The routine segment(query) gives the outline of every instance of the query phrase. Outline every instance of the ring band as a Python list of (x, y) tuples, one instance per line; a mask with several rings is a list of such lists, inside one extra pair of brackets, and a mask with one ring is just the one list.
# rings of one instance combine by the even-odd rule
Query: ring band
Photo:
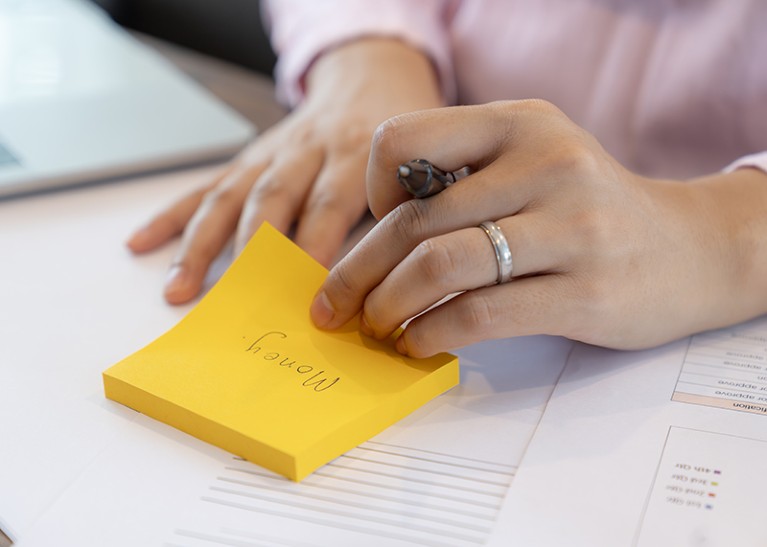
[(513, 266), (512, 255), (507, 241), (500, 227), (494, 221), (484, 221), (479, 226), (487, 235), (493, 246), (497, 262), (497, 269), (498, 273), (497, 277), (496, 284), (506, 283), (511, 279)]

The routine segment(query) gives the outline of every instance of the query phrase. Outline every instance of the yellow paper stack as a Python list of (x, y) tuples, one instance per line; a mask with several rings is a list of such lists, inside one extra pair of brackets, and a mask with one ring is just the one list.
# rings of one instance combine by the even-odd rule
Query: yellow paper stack
[(309, 304), (328, 272), (275, 229), (265, 223), (216, 286), (176, 327), (136, 353), (103, 372), (105, 396), (294, 480), (300, 480), (320, 466), (371, 437), (458, 383), (458, 359), (444, 353), (427, 359), (408, 359), (393, 351), (390, 341), (378, 342), (360, 334), (354, 321), (339, 331), (328, 333), (315, 328), (308, 317)]

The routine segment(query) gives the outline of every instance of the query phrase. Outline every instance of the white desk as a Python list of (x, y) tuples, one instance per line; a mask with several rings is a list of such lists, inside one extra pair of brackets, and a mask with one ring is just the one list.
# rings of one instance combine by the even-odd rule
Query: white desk
[[(37, 432), (15, 431), (12, 414), (4, 414), (0, 420), (0, 439), (12, 445), (16, 435), (39, 435), (41, 453), (14, 455), (20, 459), (38, 457), (41, 468), (50, 470), (54, 487), (57, 463), (67, 458), (65, 431), (49, 436), (45, 428), (46, 416), (57, 414), (57, 395), (74, 396), (63, 385), (71, 386), (83, 378), (70, 377), (66, 365), (80, 357), (101, 361), (93, 349), (100, 346), (109, 356), (103, 365), (138, 346), (123, 346), (120, 340), (147, 341), (174, 323), (188, 308), (170, 308), (161, 303), (162, 273), (172, 254), (174, 245), (144, 258), (135, 259), (120, 243), (154, 211), (215, 175), (216, 166), (168, 175), (153, 176), (30, 197), (0, 201), (0, 255), (4, 264), (0, 292), (0, 383), (5, 403), (31, 392), (51, 391), (50, 405), (39, 409), (41, 430)], [(247, 70), (141, 34), (136, 36), (171, 60), (174, 64), (257, 125), (262, 132), (284, 116), (285, 111), (274, 99), (271, 79)], [(20, 382), (14, 369), (40, 369), (38, 381), (27, 376)], [(128, 322), (107, 320), (111, 307), (122, 309), (118, 315)], [(0, 547), (7, 547), (11, 542), (0, 530)], [(50, 368), (58, 369), (59, 376), (41, 372)], [(97, 376), (84, 382), (92, 389)], [(143, 317), (150, 309), (152, 317)]]

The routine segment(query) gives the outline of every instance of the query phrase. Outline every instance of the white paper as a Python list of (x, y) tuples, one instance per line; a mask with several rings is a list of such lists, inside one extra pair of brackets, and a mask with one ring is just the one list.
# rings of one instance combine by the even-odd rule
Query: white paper
[(612, 546), (633, 545), (660, 547), (737, 545), (754, 546), (767, 544), (767, 533), (758, 516), (767, 511), (763, 477), (767, 476), (767, 419), (759, 408), (767, 355), (767, 317), (728, 329), (699, 335), (653, 350), (642, 352), (618, 352), (582, 345), (576, 346), (550, 402), (503, 507), (491, 545), (552, 546)]
[(647, 505), (641, 518), (636, 543), (641, 546), (672, 545), (767, 545), (767, 529), (764, 525), (765, 504), (764, 493), (767, 489), (767, 476), (764, 472), (767, 455), (767, 441), (730, 435), (676, 427), (671, 427), (664, 448)]
[(165, 204), (212, 178), (219, 169), (208, 168), (16, 199), (0, 200), (0, 255), (3, 261), (0, 288), (0, 519), (0, 527), (14, 538), (22, 534), (88, 464), (117, 437), (124, 433), (127, 410), (106, 404), (102, 394), (101, 371), (171, 327), (188, 311), (189, 306), (175, 308), (162, 304), (161, 289), (166, 269), (172, 257), (173, 246), (142, 258), (132, 257), (123, 244), (131, 232)]
[(226, 545), (422, 545), (446, 546), (483, 544), (491, 534), (499, 508), (572, 344), (557, 338), (533, 337), (485, 343), (462, 350), (462, 386), (441, 396), (369, 442), (340, 457), (297, 484), (140, 415), (132, 417), (128, 434), (113, 442), (20, 539), (19, 546), (75, 543), (79, 545), (204, 545), (217, 542)]

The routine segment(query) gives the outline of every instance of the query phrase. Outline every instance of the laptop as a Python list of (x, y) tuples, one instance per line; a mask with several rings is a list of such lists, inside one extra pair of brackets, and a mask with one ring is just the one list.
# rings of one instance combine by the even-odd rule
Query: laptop
[(255, 130), (249, 123), (115, 24), (101, 9), (86, 0), (0, 0), (0, 198), (189, 164), (195, 164), (231, 156), (254, 136)]

